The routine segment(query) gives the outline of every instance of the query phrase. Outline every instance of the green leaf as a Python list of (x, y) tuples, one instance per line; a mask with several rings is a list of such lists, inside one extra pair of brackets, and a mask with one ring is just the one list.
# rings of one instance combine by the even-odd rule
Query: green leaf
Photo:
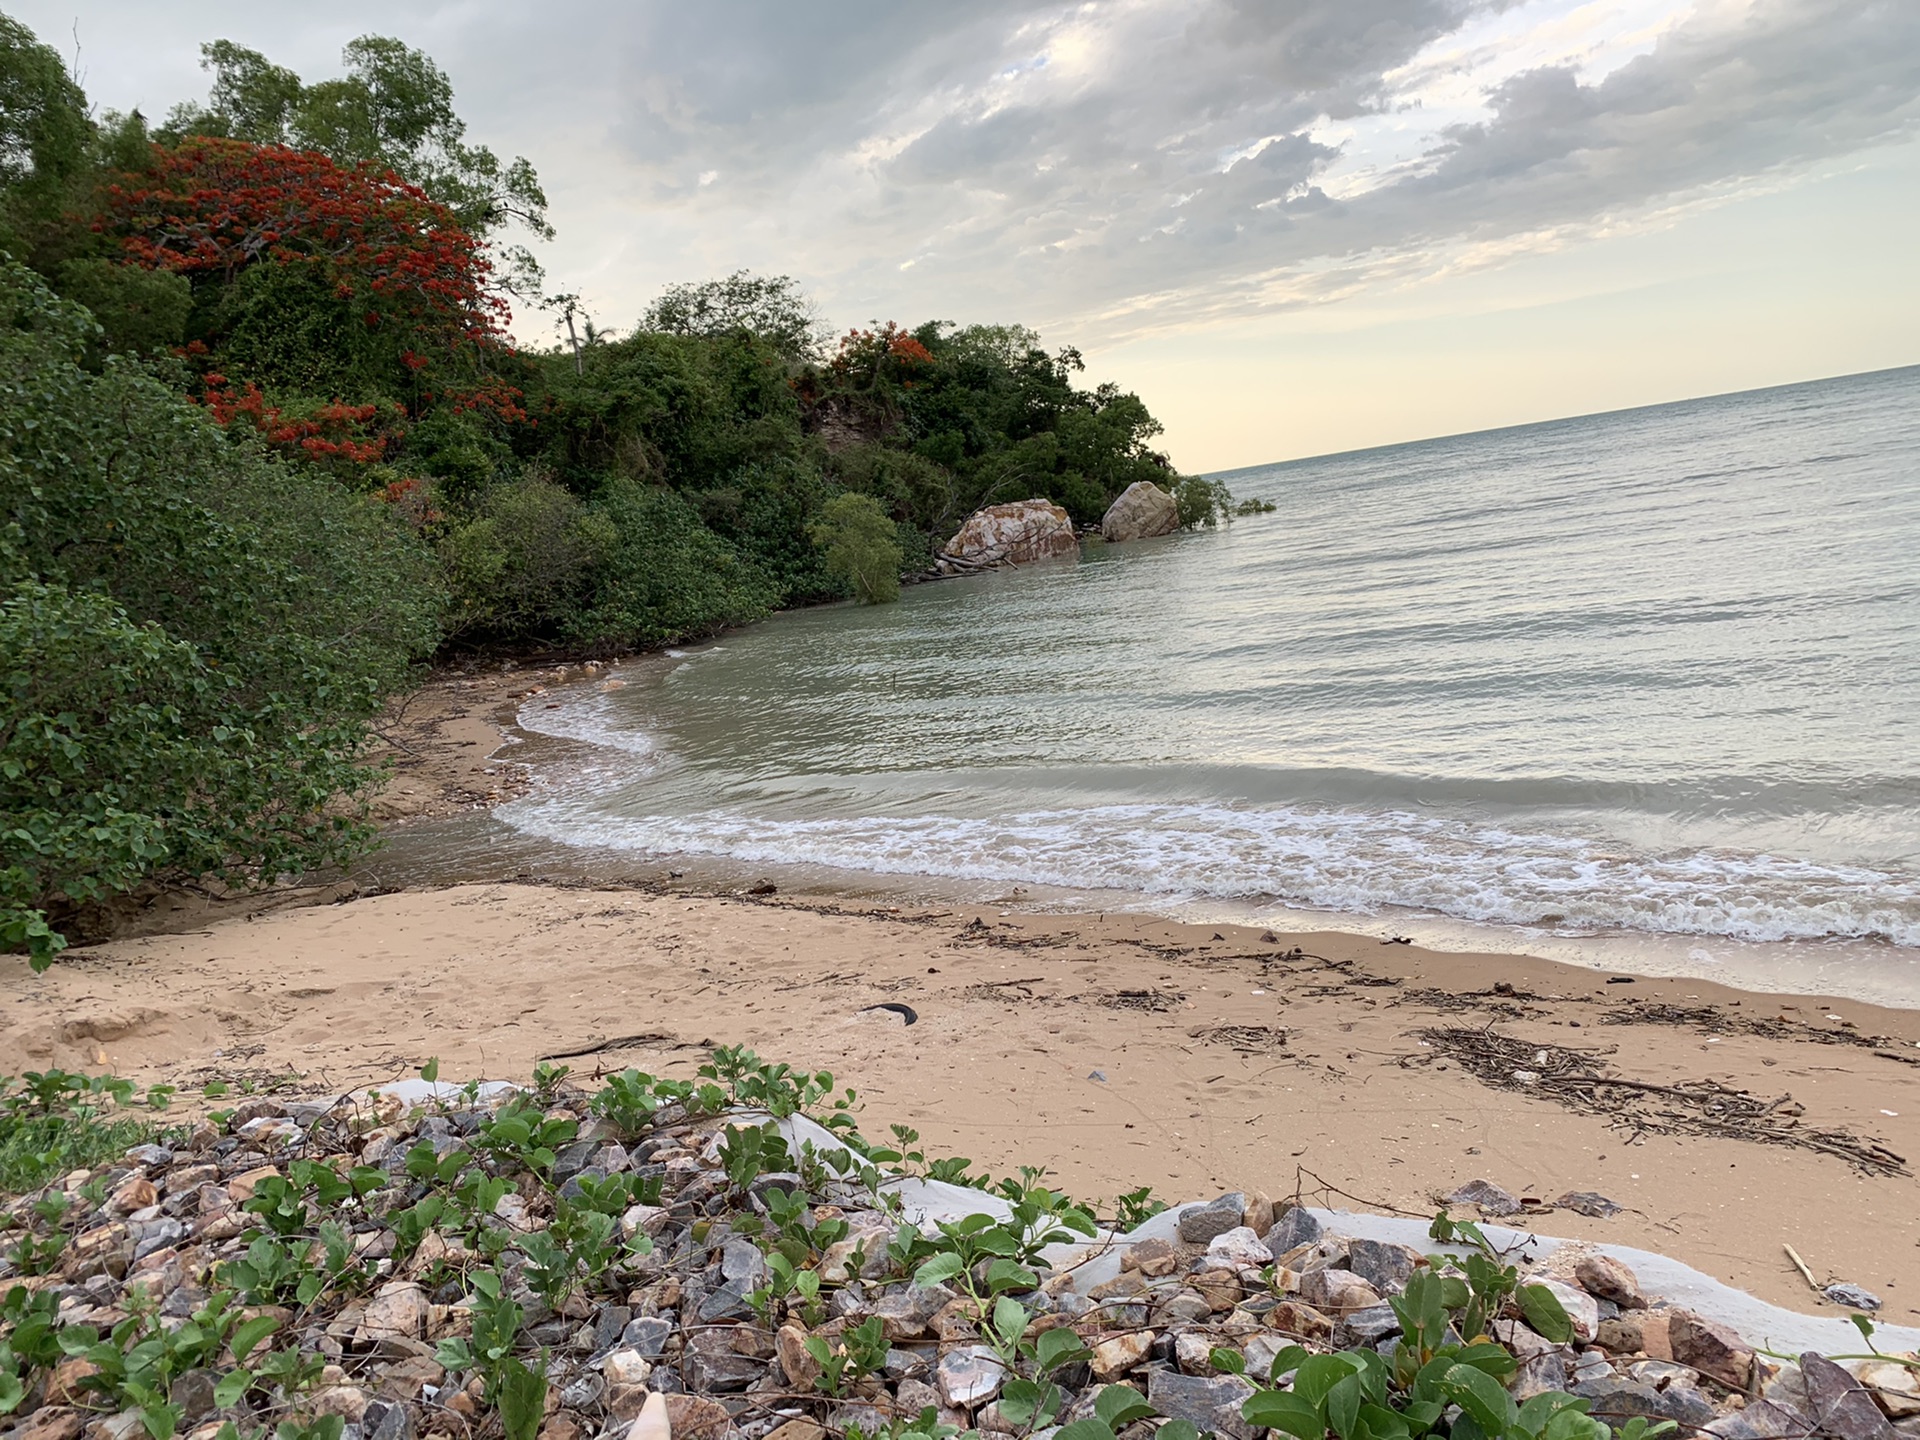
[(1572, 1322), (1558, 1297), (1546, 1285), (1521, 1285), (1515, 1296), (1528, 1324), (1544, 1338), (1555, 1344), (1565, 1344), (1571, 1339), (1573, 1331)]
[(1115, 1384), (1104, 1387), (1096, 1397), (1094, 1408), (1096, 1417), (1116, 1432), (1135, 1421), (1149, 1417), (1155, 1413), (1151, 1405), (1136, 1391), (1124, 1385)]
[(1035, 1357), (1041, 1369), (1048, 1372), (1085, 1359), (1091, 1352), (1081, 1339), (1072, 1329), (1063, 1326), (1042, 1333), (1035, 1343)]
[(1489, 1436), (1499, 1436), (1517, 1415), (1517, 1407), (1511, 1396), (1499, 1383), (1483, 1371), (1468, 1365), (1456, 1364), (1447, 1371), (1440, 1386)]
[(228, 1373), (216, 1384), (214, 1395), (216, 1408), (226, 1409), (238, 1402), (251, 1386), (253, 1378), (250, 1372), (241, 1367)]
[(271, 1316), (258, 1316), (240, 1324), (234, 1331), (230, 1341), (230, 1348), (236, 1363), (244, 1363), (247, 1357), (259, 1343), (279, 1327), (279, 1321)]
[(1291, 1392), (1267, 1390), (1256, 1393), (1243, 1402), (1241, 1409), (1243, 1419), (1257, 1428), (1278, 1430), (1302, 1440), (1324, 1440), (1327, 1430), (1326, 1422), (1319, 1407)]
[(927, 1287), (944, 1282), (960, 1274), (965, 1267), (962, 1258), (956, 1253), (949, 1251), (931, 1257), (916, 1270), (913, 1279), (916, 1285)]
[(1115, 1432), (1111, 1427), (1097, 1419), (1087, 1418), (1062, 1426), (1056, 1433), (1055, 1440), (1115, 1440)]
[(437, 1056), (431, 1058), (420, 1068), (419, 1073), (422, 1079), (431, 1084), (438, 1080), (439, 1072), (439, 1062)]
[(502, 1361), (499, 1373), (499, 1409), (506, 1440), (535, 1440), (543, 1420), (548, 1383), (544, 1375), (535, 1372), (514, 1358), (508, 1357)]
[(1156, 1433), (1156, 1440), (1200, 1440), (1200, 1432), (1192, 1422), (1178, 1419), (1168, 1421), (1160, 1427)]
[(1364, 1398), (1359, 1374), (1349, 1374), (1346, 1378), (1339, 1381), (1327, 1393), (1322, 1405), (1331, 1427), (1345, 1440), (1362, 1440), (1359, 1430), (1359, 1412)]
[(1298, 1365), (1292, 1391), (1310, 1404), (1318, 1406), (1335, 1385), (1355, 1372), (1361, 1362), (1344, 1354), (1309, 1356)]
[(1023, 1335), (1029, 1322), (1028, 1311), (1016, 1301), (1003, 1295), (995, 1303), (992, 1314), (992, 1328), (1004, 1344), (1009, 1346)]

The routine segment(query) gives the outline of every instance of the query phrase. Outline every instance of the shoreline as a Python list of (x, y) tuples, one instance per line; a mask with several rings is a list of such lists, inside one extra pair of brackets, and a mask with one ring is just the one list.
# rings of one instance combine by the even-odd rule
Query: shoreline
[[(689, 1076), (711, 1045), (748, 1044), (770, 1059), (831, 1070), (878, 1114), (916, 1127), (929, 1154), (965, 1154), (996, 1174), (1037, 1162), (1075, 1195), (1108, 1197), (1144, 1182), (1170, 1200), (1244, 1187), (1322, 1204), (1431, 1215), (1437, 1195), (1484, 1177), (1525, 1198), (1598, 1191), (1626, 1210), (1608, 1221), (1553, 1207), (1516, 1218), (1547, 1233), (1658, 1249), (1767, 1301), (1832, 1315), (1785, 1258), (1789, 1243), (1828, 1281), (1852, 1281), (1883, 1296), (1889, 1322), (1920, 1318), (1920, 1214), (1911, 1173), (1920, 1159), (1920, 1013), (1809, 995), (1764, 995), (1690, 977), (1632, 977), (1528, 955), (1428, 948), (1355, 933), (1182, 921), (1143, 913), (1032, 913), (1003, 901), (943, 906), (718, 891), (711, 887), (520, 880), (379, 891), (348, 882), (148, 913), (139, 932), (71, 951), (41, 978), (12, 956), (15, 1003), (0, 1026), (0, 1072), (61, 1066), (196, 1087), (216, 1079), (268, 1089), (291, 1073), (334, 1088), (403, 1078), (434, 1056), (453, 1074), (521, 1078), (548, 1055), (584, 1076), (635, 1066), (659, 1075)], [(459, 674), (429, 683), (385, 730), (399, 760), (380, 813), (395, 828), (486, 807), (525, 784), (507, 745), (516, 708), (541, 688), (593, 673), (553, 666)], [(1720, 1128), (1712, 1085), (1788, 1111)], [(1471, 1039), (1488, 1031), (1519, 1046), (1520, 1064)], [(1594, 1087), (1593, 1074), (1686, 1094)], [(1837, 1146), (1802, 1143), (1813, 1130), (1842, 1137)]]

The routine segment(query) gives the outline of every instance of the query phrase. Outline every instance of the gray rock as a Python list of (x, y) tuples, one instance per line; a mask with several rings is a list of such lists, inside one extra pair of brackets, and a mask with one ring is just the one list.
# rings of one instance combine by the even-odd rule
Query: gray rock
[(1189, 1206), (1180, 1213), (1177, 1224), (1179, 1237), (1188, 1244), (1207, 1244), (1220, 1235), (1241, 1225), (1245, 1209), (1244, 1195), (1236, 1193), (1223, 1196), (1204, 1205)]
[(1503, 1188), (1485, 1179), (1476, 1179), (1461, 1186), (1446, 1198), (1449, 1204), (1476, 1205), (1484, 1214), (1502, 1216), (1514, 1214), (1521, 1208), (1518, 1199)]
[(1837, 1304), (1862, 1311), (1878, 1311), (1882, 1306), (1881, 1298), (1860, 1286), (1849, 1283), (1837, 1283), (1827, 1286), (1822, 1292), (1827, 1299)]
[(610, 1350), (616, 1346), (632, 1317), (631, 1308), (623, 1305), (608, 1305), (600, 1308), (594, 1316), (592, 1349), (596, 1352)]
[(1253, 1440), (1255, 1430), (1240, 1415), (1240, 1406), (1256, 1388), (1242, 1377), (1233, 1375), (1210, 1378), (1186, 1375), (1170, 1370), (1155, 1370), (1149, 1377), (1148, 1400), (1161, 1415), (1190, 1422), (1203, 1433), (1212, 1432), (1229, 1440)]
[(556, 1152), (552, 1178), (563, 1183), (574, 1178), (591, 1165), (596, 1151), (601, 1148), (597, 1141), (575, 1141)]
[(1810, 1432), (1810, 1420), (1798, 1410), (1772, 1400), (1762, 1399), (1749, 1404), (1745, 1408), (1720, 1417), (1704, 1426), (1702, 1433), (1720, 1440), (1806, 1440)]
[(165, 1147), (155, 1144), (142, 1144), (133, 1147), (125, 1153), (125, 1158), (151, 1170), (171, 1165), (174, 1158), (173, 1152)]
[(699, 1305), (697, 1313), (701, 1322), (710, 1323), (746, 1319), (754, 1313), (746, 1297), (751, 1290), (758, 1287), (738, 1281), (729, 1280), (704, 1298)]
[(1565, 1353), (1557, 1350), (1547, 1350), (1524, 1360), (1510, 1383), (1511, 1392), (1516, 1400), (1522, 1402), (1544, 1393), (1565, 1391), (1569, 1382), (1568, 1368)]
[(1270, 1252), (1275, 1259), (1300, 1246), (1317, 1242), (1322, 1236), (1325, 1227), (1303, 1206), (1293, 1206), (1276, 1221), (1265, 1237)]
[(1339, 1322), (1338, 1331), (1345, 1344), (1375, 1349), (1380, 1340), (1400, 1332), (1400, 1322), (1389, 1304), (1382, 1303), (1358, 1310), (1346, 1316)]
[(563, 1407), (577, 1411), (586, 1411), (598, 1404), (607, 1386), (601, 1375), (589, 1370), (577, 1375), (559, 1390), (559, 1397)]
[(1555, 1203), (1557, 1207), (1573, 1211), (1591, 1218), (1610, 1218), (1622, 1211), (1622, 1207), (1598, 1192), (1569, 1192), (1560, 1196)]
[(1821, 1434), (1837, 1440), (1893, 1440), (1892, 1426), (1868, 1392), (1849, 1371), (1817, 1354), (1809, 1353), (1801, 1355), (1799, 1383), (1776, 1398), (1785, 1398), (1813, 1420)]
[(1357, 1239), (1349, 1242), (1347, 1267), (1383, 1294), (1400, 1292), (1423, 1257), (1407, 1246), (1372, 1240)]
[(892, 1378), (902, 1380), (924, 1380), (931, 1370), (933, 1358), (929, 1353), (916, 1349), (893, 1347), (888, 1350), (884, 1368), (886, 1374)]
[(688, 1338), (685, 1365), (686, 1377), (694, 1393), (738, 1393), (770, 1373), (769, 1361), (742, 1354), (734, 1349), (730, 1327), (693, 1332)]
[(764, 1257), (757, 1246), (745, 1240), (733, 1239), (726, 1242), (722, 1253), (721, 1268), (724, 1279), (748, 1291), (760, 1288), (767, 1283), (768, 1272)]
[(216, 1410), (216, 1378), (211, 1371), (197, 1369), (186, 1372), (173, 1381), (168, 1393), (168, 1402), (181, 1408), (184, 1421), (195, 1422)]
[(662, 1357), (666, 1340), (674, 1331), (673, 1321), (657, 1317), (643, 1317), (629, 1321), (619, 1338), (621, 1346), (635, 1350), (644, 1358), (657, 1359)]
[(363, 1432), (367, 1440), (414, 1440), (415, 1429), (410, 1411), (406, 1405), (398, 1403), (386, 1405), (376, 1419), (374, 1412), (374, 1403), (368, 1406), (368, 1413), (363, 1420)]
[(997, 1396), (1007, 1377), (1007, 1370), (988, 1347), (975, 1345), (952, 1351), (942, 1357), (933, 1372), (933, 1385), (944, 1405), (970, 1409), (983, 1405)]

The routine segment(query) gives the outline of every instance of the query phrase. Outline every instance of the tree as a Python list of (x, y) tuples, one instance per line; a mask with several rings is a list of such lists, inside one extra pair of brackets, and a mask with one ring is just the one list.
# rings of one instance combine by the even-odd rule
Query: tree
[[(9, 16), (0, 15), (0, 188), (6, 192), (7, 232), (20, 219), (36, 218), (57, 206), (66, 181), (85, 165), (92, 136), (85, 97), (57, 53), (37, 40), (31, 31)], [(12, 236), (1, 232), (0, 239), (12, 244)]]
[(827, 572), (850, 587), (862, 604), (877, 604), (895, 601), (899, 597), (902, 554), (894, 524), (876, 500), (868, 496), (844, 492), (825, 506), (808, 530), (816, 546), (824, 550)]
[[(359, 403), (399, 399), (414, 408), (484, 409), (507, 418), (519, 418), (519, 392), (499, 378), (497, 361), (509, 352), (504, 329), (508, 303), (492, 286), (493, 270), (481, 244), (445, 206), (411, 183), (363, 167), (346, 168), (318, 152), (199, 136), (170, 149), (154, 146), (147, 172), (122, 176), (104, 188), (95, 229), (118, 243), (123, 259), (137, 266), (184, 276), (202, 290), (199, 350), (220, 368), (205, 376), (210, 389), (251, 382), (267, 388)], [(261, 411), (264, 430), (280, 417)]]
[[(167, 132), (176, 137), (207, 136), (318, 151), (344, 166), (393, 172), (451, 210), (462, 227), (485, 239), (515, 220), (540, 239), (552, 239), (545, 196), (532, 165), (522, 156), (504, 164), (488, 147), (466, 144), (466, 124), (454, 110), (452, 81), (429, 56), (396, 39), (369, 35), (354, 40), (343, 50), (346, 76), (307, 85), (293, 71), (271, 63), (263, 54), (223, 39), (202, 46), (203, 66), (215, 75), (207, 105), (178, 105), (168, 118)], [(510, 261), (524, 270), (532, 257), (515, 249)]]
[(744, 333), (764, 341), (791, 362), (813, 359), (820, 349), (821, 327), (816, 310), (790, 276), (759, 277), (741, 269), (722, 279), (670, 286), (648, 310), (639, 325), (643, 331), (712, 338)]
[(354, 495), (307, 466), (285, 466), (244, 436), (235, 440), (136, 363), (113, 357), (94, 375), (80, 364), (98, 329), (82, 307), (57, 299), (33, 273), (11, 262), (0, 269), (0, 759), (0, 943), (26, 944), (39, 964), (61, 947), (61, 913), (148, 881), (210, 876), (247, 884), (348, 859), (372, 839), (356, 802), (379, 777), (359, 762), (373, 716), (435, 642), (441, 599), (429, 554), (386, 507)]

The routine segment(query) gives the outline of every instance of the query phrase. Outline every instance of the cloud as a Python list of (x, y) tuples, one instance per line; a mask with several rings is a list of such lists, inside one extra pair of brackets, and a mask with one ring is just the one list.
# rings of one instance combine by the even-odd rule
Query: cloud
[[(1905, 0), (993, 0), (947, 7), (860, 0), (810, 7), (751, 0), (695, 5), (669, 0), (557, 0), (533, 13), (502, 0), (440, 0), (402, 16), (360, 0), (293, 22), (189, 0), (162, 25), (130, 2), (119, 25), (98, 0), (87, 21), (103, 104), (153, 103), (156, 74), (183, 96), (204, 86), (191, 64), (198, 40), (228, 33), (316, 74), (353, 34), (396, 29), (450, 69), (476, 139), (533, 159), (547, 181), (563, 236), (548, 256), (557, 281), (595, 296), (615, 322), (634, 316), (663, 284), (744, 267), (799, 276), (839, 319), (1024, 319), (1092, 345), (1220, 317), (1330, 302), (1636, 225), (1835, 166), (1920, 130), (1920, 4)], [(68, 27), (60, 0), (25, 0), (14, 8), (49, 36)]]

